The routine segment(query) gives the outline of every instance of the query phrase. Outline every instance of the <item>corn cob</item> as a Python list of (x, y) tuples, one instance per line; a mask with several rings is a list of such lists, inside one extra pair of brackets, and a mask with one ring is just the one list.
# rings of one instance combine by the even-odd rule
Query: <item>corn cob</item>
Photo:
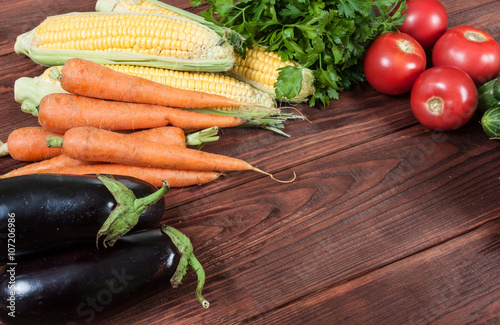
[(184, 18), (194, 21), (211, 29), (218, 33), (222, 38), (227, 40), (236, 48), (240, 47), (244, 40), (240, 34), (229, 28), (217, 25), (212, 22), (206, 20), (201, 16), (158, 0), (97, 0), (95, 8), (97, 12), (139, 13), (159, 14)]
[[(181, 71), (150, 67), (127, 65), (103, 64), (107, 67), (119, 72), (140, 77), (173, 87), (183, 89), (198, 91), (225, 96), (243, 103), (254, 104), (256, 108), (264, 109), (272, 111), (276, 108), (276, 103), (271, 95), (254, 88), (250, 85), (244, 82), (228, 76), (218, 73)], [(62, 66), (55, 66), (45, 70), (42, 75), (32, 78), (23, 77), (16, 80), (14, 90), (16, 101), (22, 104), (23, 111), (31, 113), (36, 112), (36, 108), (43, 97), (49, 93), (53, 93), (66, 92), (60, 87), (59, 80), (61, 74)], [(222, 107), (218, 110), (245, 109), (236, 107)], [(23, 105), (25, 106), (30, 105), (29, 109), (23, 109)]]
[(185, 18), (153, 14), (131, 13), (73, 13), (48, 17), (36, 28), (18, 37), (15, 46), (16, 53), (28, 55), (33, 61), (43, 65), (62, 65), (68, 58), (75, 57), (87, 59), (99, 63), (114, 63), (144, 65), (183, 70), (218, 71), (223, 71), (231, 68), (235, 61), (234, 48), (216, 32), (209, 28), (189, 19)]
[[(234, 68), (229, 71), (232, 76), (251, 84), (255, 87), (272, 95), (275, 96), (275, 85), (279, 72), (279, 68), (291, 65), (297, 67), (295, 63), (290, 61), (284, 62), (281, 59), (276, 53), (269, 51), (265, 51), (264, 47), (256, 46), (254, 48), (246, 51), (246, 59), (238, 55)], [(130, 12), (149, 13), (156, 13), (166, 15), (179, 16), (191, 19), (203, 24), (208, 24), (212, 29), (217, 30), (231, 39), (233, 45), (237, 48), (241, 45), (242, 41), (241, 36), (235, 32), (206, 21), (200, 16), (167, 4), (157, 0), (98, 0), (96, 7), (96, 11), (111, 12), (119, 12), (126, 13)], [(303, 102), (314, 93), (314, 78), (311, 69), (301, 68), (303, 77), (302, 86), (301, 91), (293, 98), (286, 100), (292, 102)]]
[[(298, 67), (298, 65), (291, 61), (283, 62), (280, 56), (274, 52), (268, 51), (263, 47), (254, 45), (253, 49), (247, 49), (245, 59), (241, 56), (237, 56), (237, 60), (235, 66), (229, 72), (230, 75), (247, 82), (257, 88), (266, 91), (275, 95), (275, 84), (278, 78), (279, 73), (278, 69), (287, 66), (291, 66)], [(301, 90), (294, 98), (284, 100), (292, 102), (303, 102), (314, 93), (314, 78), (311, 70), (306, 68), (301, 68), (303, 78)]]
[(96, 11), (101, 12), (110, 12), (133, 13), (150, 13), (181, 17), (186, 17), (189, 12), (185, 11), (185, 13), (179, 13), (180, 9), (178, 8), (159, 1), (149, 0), (150, 1), (142, 0), (98, 0), (95, 7)]

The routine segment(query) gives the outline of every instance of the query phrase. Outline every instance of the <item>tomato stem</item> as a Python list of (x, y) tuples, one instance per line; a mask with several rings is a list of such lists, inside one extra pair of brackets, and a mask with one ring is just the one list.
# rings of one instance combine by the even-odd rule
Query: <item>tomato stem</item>
[(464, 34), (465, 38), (470, 41), (477, 42), (482, 42), (486, 41), (486, 37), (482, 34), (478, 32), (474, 31), (466, 31)]
[(429, 98), (426, 103), (426, 107), (429, 112), (433, 114), (438, 115), (442, 114), (444, 110), (444, 100), (441, 98), (436, 96), (432, 96), (434, 97)]
[(414, 47), (411, 41), (405, 40), (401, 39), (403, 40), (398, 40), (397, 45), (400, 50), (405, 53), (409, 54), (414, 53)]

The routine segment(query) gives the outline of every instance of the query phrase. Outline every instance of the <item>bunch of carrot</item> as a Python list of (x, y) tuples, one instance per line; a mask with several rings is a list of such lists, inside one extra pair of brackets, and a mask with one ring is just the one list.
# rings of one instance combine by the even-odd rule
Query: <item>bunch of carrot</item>
[[(236, 117), (193, 112), (188, 109), (209, 107), (246, 106), (242, 103), (220, 96), (194, 91), (178, 89), (115, 71), (87, 60), (74, 58), (67, 61), (62, 69), (61, 86), (68, 93), (51, 94), (44, 97), (40, 104), (38, 118), (40, 127), (22, 128), (11, 133), (6, 143), (1, 146), (0, 155), (10, 154), (13, 158), (24, 161), (37, 161), (1, 176), (2, 178), (34, 173), (87, 174), (109, 174), (130, 176), (145, 180), (159, 187), (165, 179), (172, 188), (207, 183), (219, 178), (222, 171), (253, 170), (272, 176), (242, 160), (188, 148), (186, 141), (186, 130), (215, 129), (243, 125), (247, 120)], [(143, 130), (130, 133), (117, 132)], [(209, 136), (208, 142), (217, 139)]]

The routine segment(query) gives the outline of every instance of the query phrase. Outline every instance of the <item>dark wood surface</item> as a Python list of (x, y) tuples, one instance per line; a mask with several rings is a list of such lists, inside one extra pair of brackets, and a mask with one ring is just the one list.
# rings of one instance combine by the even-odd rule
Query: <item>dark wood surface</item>
[[(254, 172), (231, 172), (218, 182), (202, 186), (171, 190), (166, 199), (165, 222), (181, 230), (192, 239), (197, 257), (204, 266), (207, 276), (204, 295), (212, 303), (209, 309), (203, 310), (193, 297), (197, 278), (190, 271), (181, 286), (150, 298), (110, 320), (106, 324), (464, 324), (500, 324), (500, 142), (488, 139), (478, 122), (479, 116), (458, 131), (442, 133), (430, 131), (416, 122), (410, 110), (408, 95), (390, 97), (379, 94), (367, 85), (345, 92), (326, 109), (298, 106), (310, 121), (287, 122), (288, 138), (264, 130), (246, 129), (224, 130), (221, 140), (206, 146), (204, 150), (241, 158), (286, 180), (296, 171), (297, 179), (291, 184), (281, 184)], [(20, 0), (3, 3), (0, 10), (0, 140), (5, 141), (9, 133), (18, 127), (36, 125), (37, 119), (22, 112), (13, 98), (13, 84), (18, 77), (39, 75), (44, 69), (27, 58), (15, 54), (13, 48), (16, 36), (37, 26), (46, 16), (74, 11), (93, 11), (95, 1), (67, 1)], [(467, 24), (483, 29), (500, 41), (500, 2), (496, 0), (461, 1), (443, 0), (452, 26)], [(0, 158), (0, 173), (24, 165), (8, 157)], [(186, 0), (167, 2), (197, 13)]]

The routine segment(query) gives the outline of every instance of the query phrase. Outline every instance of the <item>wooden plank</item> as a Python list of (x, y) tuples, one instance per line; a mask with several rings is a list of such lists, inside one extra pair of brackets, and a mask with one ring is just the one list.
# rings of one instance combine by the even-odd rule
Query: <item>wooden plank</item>
[(500, 320), (500, 256), (497, 251), (500, 246), (500, 221), (496, 220), (455, 239), (379, 269), (348, 282), (321, 291), (261, 315), (257, 315), (245, 324), (409, 324), (498, 324)]
[[(429, 142), (430, 134), (419, 126), (349, 149), (300, 166), (298, 181), (286, 186), (264, 179), (251, 182), (227, 192), (223, 191), (167, 211), (167, 222), (179, 228), (193, 240), (198, 257), (207, 270), (206, 298), (212, 301), (211, 312), (199, 311), (196, 302), (189, 302), (194, 285), (193, 278), (186, 279), (185, 287), (163, 298), (161, 305), (153, 298), (142, 307), (132, 309), (119, 320), (120, 324), (140, 324), (143, 318), (161, 323), (237, 323), (266, 314), (279, 306), (285, 306), (324, 289), (335, 286), (449, 240), (498, 217), (500, 194), (497, 190), (500, 177), (497, 142), (484, 140), (480, 146), (473, 134), (449, 134), (446, 141)], [(416, 160), (422, 153), (425, 159)], [(259, 195), (263, 190), (268, 195)]]
[[(336, 316), (339, 321), (357, 320), (370, 324), (372, 312), (375, 320), (411, 320), (418, 324), (432, 321), (455, 324), (465, 313), (469, 322), (495, 320), (491, 315), (498, 315), (498, 260), (494, 253), (498, 245), (498, 230), (492, 229), (493, 222), (482, 228), (484, 224), (498, 219), (499, 143), (487, 139), (474, 121), (459, 131), (442, 134), (427, 131), (416, 122), (409, 109), (408, 95), (392, 97), (380, 95), (365, 84), (360, 89), (346, 92), (326, 110), (297, 106), (311, 121), (288, 122), (287, 131), (292, 137), (286, 138), (261, 130), (235, 129), (225, 130), (221, 141), (207, 145), (205, 150), (242, 158), (286, 180), (296, 170), (299, 178), (292, 184), (279, 184), (266, 177), (250, 172), (233, 172), (215, 184), (174, 190), (166, 197), (165, 221), (191, 236), (198, 257), (205, 267), (208, 275), (205, 295), (213, 305), (204, 311), (194, 299), (195, 277), (190, 271), (181, 287), (153, 297), (119, 315), (107, 324), (166, 324), (277, 323), (300, 324), (307, 320), (323, 323)], [(12, 54), (15, 34), (36, 26), (44, 15), (26, 15), (27, 8), (37, 12), (44, 6), (53, 14), (66, 12), (71, 9), (93, 9), (94, 1), (71, 2), (59, 0), (48, 4), (39, 0), (20, 0), (1, 7), (0, 36), (7, 30), (9, 36), (0, 38), (0, 141), (17, 127), (37, 124), (37, 120), (19, 111), (19, 105), (13, 101), (13, 83), (18, 77), (38, 75), (44, 69), (25, 58)], [(482, 27), (498, 39), (500, 32), (497, 16), (498, 0), (484, 0), (475, 2), (442, 0), (450, 14), (450, 26), (466, 23)], [(0, 173), (23, 164), (8, 158), (0, 158)], [(474, 236), (478, 227), (492, 231)], [(188, 8), (187, 1), (170, 1)], [(317, 306), (334, 309), (330, 314)], [(407, 294), (411, 307), (403, 305)], [(460, 289), (458, 296), (450, 293)]]

